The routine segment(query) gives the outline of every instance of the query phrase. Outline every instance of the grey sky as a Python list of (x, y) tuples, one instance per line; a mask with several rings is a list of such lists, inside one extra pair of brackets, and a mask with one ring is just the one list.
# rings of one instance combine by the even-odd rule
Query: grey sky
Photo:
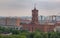
[(49, 15), (60, 15), (60, 0), (0, 0), (0, 16), (31, 16), (32, 11), (31, 13), (31, 11), (34, 7), (34, 3), (36, 3), (36, 6), (39, 11), (39, 15), (46, 15), (44, 16)]

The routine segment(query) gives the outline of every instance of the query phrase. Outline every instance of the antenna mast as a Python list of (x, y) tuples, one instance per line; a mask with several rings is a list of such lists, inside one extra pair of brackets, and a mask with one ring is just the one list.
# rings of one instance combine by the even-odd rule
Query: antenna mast
[(34, 9), (36, 9), (36, 2), (34, 5)]

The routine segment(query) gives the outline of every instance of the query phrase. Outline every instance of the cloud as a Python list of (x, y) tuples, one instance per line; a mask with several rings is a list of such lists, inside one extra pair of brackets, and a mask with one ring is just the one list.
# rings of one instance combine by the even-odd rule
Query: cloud
[(39, 2), (38, 5), (39, 10), (40, 9), (51, 10), (60, 9), (60, 2)]
[[(60, 7), (60, 2), (46, 2), (49, 1), (54, 1), (54, 0), (44, 0), (46, 1), (42, 0), (44, 1), (40, 0), (0, 0), (0, 8), (3, 9), (24, 9), (28, 8), (26, 9), (32, 8), (35, 2), (37, 3), (37, 8), (49, 10), (55, 9), (59, 9)], [(60, 0), (56, 0), (55, 1), (59, 1)]]
[(60, 2), (60, 0), (37, 0), (39, 1), (43, 1), (54, 2)]
[(49, 0), (47, 1), (54, 2), (60, 2), (60, 0)]
[(9, 8), (14, 9), (21, 9), (22, 7), (22, 9), (26, 8), (30, 8), (32, 6), (31, 3), (32, 5), (32, 0), (31, 1), (29, 0), (4, 0), (6, 1), (3, 0), (1, 1), (0, 2), (0, 8), (3, 9), (11, 9)]
[(0, 0), (0, 15), (1, 15), (5, 16), (3, 15), (7, 16), (5, 15), (10, 16), (25, 16), (23, 15), (27, 16), (31, 16), (31, 10), (33, 9), (35, 1), (37, 4), (37, 9), (39, 9), (40, 13), (39, 15), (45, 15), (58, 14), (60, 11), (60, 1), (58, 0)]

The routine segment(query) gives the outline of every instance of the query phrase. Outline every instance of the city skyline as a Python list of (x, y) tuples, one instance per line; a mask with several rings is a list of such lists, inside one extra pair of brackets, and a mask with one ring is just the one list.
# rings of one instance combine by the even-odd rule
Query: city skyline
[(34, 7), (34, 3), (36, 3), (36, 8), (40, 11), (38, 12), (40, 17), (41, 14), (42, 15), (46, 16), (51, 15), (60, 15), (60, 0), (0, 0), (0, 16), (31, 16), (31, 9), (32, 11)]

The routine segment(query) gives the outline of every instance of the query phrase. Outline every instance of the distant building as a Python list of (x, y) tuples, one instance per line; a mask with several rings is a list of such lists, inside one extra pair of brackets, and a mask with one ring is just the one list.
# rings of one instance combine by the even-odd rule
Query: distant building
[(20, 26), (20, 18), (12, 18), (6, 17), (5, 21), (7, 22), (5, 22), (7, 26), (8, 25)]
[(20, 18), (19, 17), (15, 18), (6, 17), (4, 18), (0, 18), (0, 26), (8, 28), (16, 29), (20, 30), (21, 26), (20, 25)]

